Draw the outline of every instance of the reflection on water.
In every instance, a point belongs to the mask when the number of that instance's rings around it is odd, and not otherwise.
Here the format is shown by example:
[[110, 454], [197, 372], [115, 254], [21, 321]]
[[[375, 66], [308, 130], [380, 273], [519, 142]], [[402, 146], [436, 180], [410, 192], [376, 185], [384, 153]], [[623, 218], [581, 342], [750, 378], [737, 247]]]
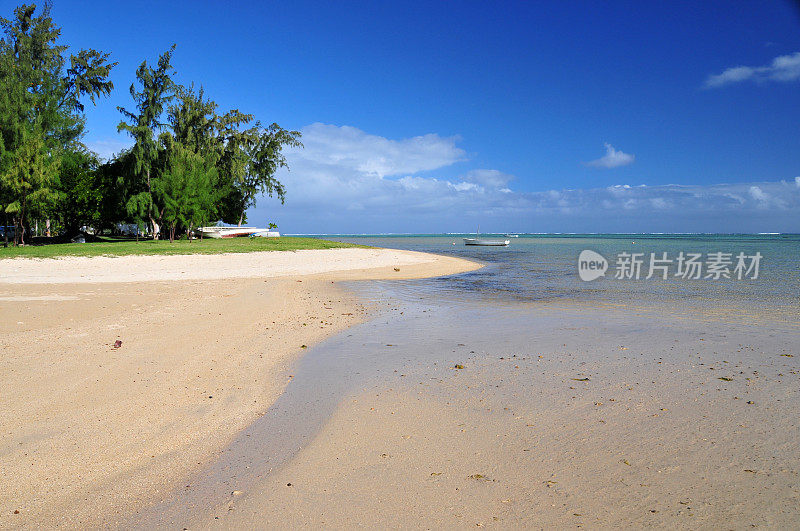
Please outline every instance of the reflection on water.
[[[460, 235], [416, 236], [331, 236], [326, 238], [365, 245], [439, 253], [478, 261], [487, 265], [481, 270], [457, 276], [409, 281], [393, 281], [376, 285], [377, 290], [390, 285], [393, 292], [409, 300], [434, 296], [439, 301], [490, 301], [501, 303], [555, 301], [562, 300], [612, 303], [682, 301], [693, 304], [774, 306], [787, 310], [798, 307], [800, 296], [800, 235], [652, 235], [524, 236], [512, 239], [510, 247], [464, 247]], [[659, 256], [665, 252], [673, 259], [681, 252], [711, 253], [720, 252], [753, 254], [760, 251], [762, 257], [758, 279], [738, 280], [690, 280], [673, 277], [674, 265], [668, 279], [653, 278], [645, 280], [650, 252]], [[591, 282], [582, 282], [577, 273], [577, 257], [584, 248], [601, 253], [610, 263], [605, 277]], [[614, 279], [614, 263], [617, 253], [644, 253], [645, 260], [640, 280]]]

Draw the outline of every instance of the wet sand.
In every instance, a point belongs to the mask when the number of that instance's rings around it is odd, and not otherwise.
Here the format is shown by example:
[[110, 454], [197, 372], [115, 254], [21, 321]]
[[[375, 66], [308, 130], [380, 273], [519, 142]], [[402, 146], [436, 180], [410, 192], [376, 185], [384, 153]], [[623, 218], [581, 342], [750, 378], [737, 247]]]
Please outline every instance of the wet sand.
[[592, 307], [568, 303], [512, 306], [492, 309], [421, 302], [390, 305], [381, 317], [322, 342], [297, 364], [294, 380], [272, 410], [245, 430], [217, 461], [126, 525], [234, 528], [269, 526], [344, 527], [547, 527], [792, 528], [800, 522], [800, 429], [796, 413], [800, 404], [800, 328], [792, 322], [727, 322], [712, 312], [693, 313], [675, 308]]
[[[0, 423], [3, 433], [0, 457], [0, 527], [102, 527], [111, 525], [182, 485], [187, 477], [211, 463], [236, 435], [269, 409], [292, 379], [291, 364], [315, 343], [364, 319], [369, 309], [337, 285], [337, 281], [378, 278], [412, 278], [466, 271], [479, 266], [463, 260], [415, 253], [369, 249], [346, 249], [315, 252], [275, 253], [246, 257], [252, 265], [240, 279], [228, 278], [231, 262], [215, 257], [169, 257], [171, 270], [127, 258], [101, 259], [102, 268], [90, 260], [28, 261], [0, 261], [0, 398]], [[209, 283], [196, 280], [168, 281], [170, 274], [207, 259], [204, 275], [216, 273], [222, 278]], [[83, 283], [64, 283], [63, 279], [83, 278]], [[43, 274], [54, 282], [43, 285]]]

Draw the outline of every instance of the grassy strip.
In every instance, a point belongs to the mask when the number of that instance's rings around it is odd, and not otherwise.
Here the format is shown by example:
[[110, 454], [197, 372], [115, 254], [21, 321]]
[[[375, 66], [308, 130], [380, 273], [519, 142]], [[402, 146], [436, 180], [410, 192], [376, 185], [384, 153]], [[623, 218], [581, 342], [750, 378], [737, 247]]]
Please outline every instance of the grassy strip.
[[64, 256], [116, 256], [139, 255], [176, 255], [199, 254], [240, 253], [263, 251], [288, 251], [312, 249], [323, 249], [357, 247], [365, 247], [313, 238], [292, 237], [270, 238], [248, 238], [207, 239], [190, 241], [182, 240], [171, 243], [167, 240], [143, 240], [137, 241], [129, 239], [104, 238], [100, 241], [82, 244], [76, 243], [29, 245], [22, 247], [13, 247], [3, 248], [0, 242], [0, 259], [9, 258], [56, 258]]

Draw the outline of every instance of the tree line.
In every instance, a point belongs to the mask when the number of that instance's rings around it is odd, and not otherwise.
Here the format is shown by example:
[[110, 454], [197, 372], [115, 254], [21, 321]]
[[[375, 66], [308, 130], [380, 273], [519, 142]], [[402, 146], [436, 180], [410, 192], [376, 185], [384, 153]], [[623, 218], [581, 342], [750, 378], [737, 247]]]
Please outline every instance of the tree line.
[[192, 84], [186, 86], [175, 83], [172, 61], [175, 45], [161, 54], [154, 65], [144, 60], [136, 70], [136, 81], [130, 86], [131, 107], [117, 107], [122, 117], [117, 129], [131, 138], [134, 145], [104, 162], [81, 142], [85, 131], [84, 105], [109, 95], [113, 90], [111, 54], [91, 49], [68, 54], [68, 47], [59, 43], [60, 31], [51, 18], [51, 6], [48, 2], [39, 11], [35, 5], [18, 6], [10, 19], [0, 18], [4, 36], [0, 41], [0, 213], [5, 245], [12, 235], [14, 245], [24, 243], [33, 223], [41, 222], [64, 235], [74, 235], [85, 224], [100, 232], [112, 230], [118, 223], [135, 224], [157, 238], [161, 233], [173, 241], [178, 234], [190, 233], [194, 228], [219, 221], [240, 225], [260, 194], [276, 196], [283, 202], [287, 191], [275, 176], [278, 169], [288, 166], [282, 149], [301, 146], [300, 132], [287, 130], [274, 123], [265, 126], [253, 116], [236, 109], [221, 113], [217, 104]]

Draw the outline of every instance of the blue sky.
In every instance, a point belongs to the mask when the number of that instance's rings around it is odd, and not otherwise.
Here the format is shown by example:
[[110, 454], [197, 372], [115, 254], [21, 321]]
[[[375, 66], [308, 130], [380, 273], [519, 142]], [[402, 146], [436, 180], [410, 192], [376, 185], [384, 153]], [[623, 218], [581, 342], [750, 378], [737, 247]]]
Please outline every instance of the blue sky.
[[116, 105], [131, 106], [127, 90], [139, 61], [152, 61], [174, 41], [178, 46], [174, 58], [178, 82], [202, 84], [223, 110], [234, 107], [285, 127], [304, 130], [306, 148], [288, 153], [292, 172], [280, 175], [289, 187], [285, 206], [264, 199], [249, 215], [252, 224], [276, 221], [284, 232], [424, 232], [484, 230], [550, 232], [652, 231], [657, 232], [800, 231], [800, 18], [796, 4], [786, 1], [742, 2], [253, 2], [237, 6], [221, 2], [106, 2], [54, 0], [54, 16], [68, 44], [111, 51], [116, 62], [114, 96], [89, 109], [86, 143], [105, 156], [130, 142], [116, 131]]

